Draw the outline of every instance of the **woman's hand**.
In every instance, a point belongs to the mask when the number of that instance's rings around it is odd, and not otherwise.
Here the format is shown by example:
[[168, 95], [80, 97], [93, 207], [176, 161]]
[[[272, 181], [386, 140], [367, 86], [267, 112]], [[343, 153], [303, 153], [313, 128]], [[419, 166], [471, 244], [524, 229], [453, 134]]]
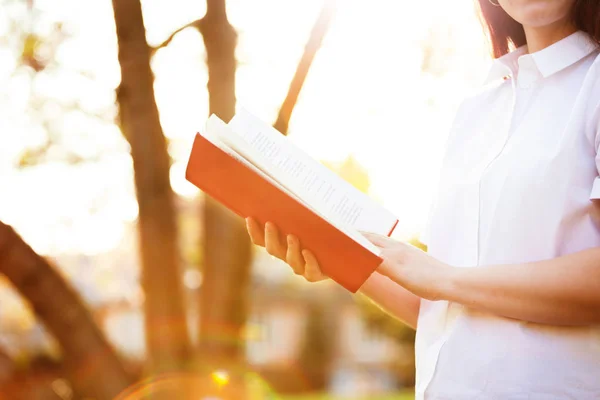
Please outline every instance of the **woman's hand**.
[[267, 222], [264, 229], [252, 218], [246, 218], [247, 229], [253, 243], [259, 246], [265, 247], [269, 254], [282, 260], [292, 267], [295, 274], [302, 275], [308, 282], [315, 282], [323, 280], [327, 278], [321, 271], [315, 256], [308, 250], [302, 249], [298, 238], [289, 234], [283, 244], [277, 228], [274, 224]]
[[381, 249], [381, 256], [384, 260], [377, 270], [381, 274], [386, 276], [419, 297], [431, 300], [441, 300], [442, 288], [450, 282], [450, 277], [455, 268], [441, 262], [420, 249], [409, 244], [397, 241], [384, 236], [368, 233], [363, 233], [364, 236]]

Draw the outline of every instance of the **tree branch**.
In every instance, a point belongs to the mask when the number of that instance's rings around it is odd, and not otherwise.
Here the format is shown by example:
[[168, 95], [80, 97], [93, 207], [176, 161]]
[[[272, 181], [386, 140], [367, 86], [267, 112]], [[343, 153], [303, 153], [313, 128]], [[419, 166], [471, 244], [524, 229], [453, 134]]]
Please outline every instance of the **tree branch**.
[[334, 13], [337, 0], [324, 0], [322, 8], [318, 17], [312, 29], [308, 40], [305, 46], [304, 52], [295, 72], [295, 74], [291, 82], [286, 96], [280, 108], [277, 119], [274, 126], [281, 134], [287, 135], [289, 121], [313, 61], [329, 28]]
[[198, 19], [198, 20], [193, 21], [179, 28], [169, 35], [169, 37], [164, 41], [158, 45], [154, 47], [151, 47], [151, 55], [153, 55], [159, 50], [163, 48], [168, 46], [177, 34], [188, 28], [194, 28], [199, 29], [202, 19]]
[[131, 379], [121, 362], [117, 354], [95, 322], [93, 317], [78, 293], [48, 261], [39, 255], [9, 226], [0, 221], [0, 273], [4, 274], [24, 298], [28, 301], [36, 315], [53, 335], [62, 348], [63, 359], [72, 383], [78, 394], [100, 400], [112, 399], [130, 385]]

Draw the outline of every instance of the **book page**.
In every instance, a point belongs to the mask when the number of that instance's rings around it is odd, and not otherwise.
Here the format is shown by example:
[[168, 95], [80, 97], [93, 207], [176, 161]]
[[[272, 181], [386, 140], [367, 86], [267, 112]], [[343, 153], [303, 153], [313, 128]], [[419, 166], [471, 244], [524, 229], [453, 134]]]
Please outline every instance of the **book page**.
[[271, 183], [275, 185], [280, 189], [293, 196], [297, 200], [302, 201], [296, 196], [290, 192], [254, 165], [231, 147], [226, 144], [220, 137], [227, 136], [223, 134], [222, 130], [227, 130], [227, 124], [215, 115], [211, 115], [207, 122], [205, 131], [200, 134], [214, 145], [229, 155], [266, 179]]
[[264, 163], [268, 164], [268, 168], [280, 173], [279, 181], [285, 186], [331, 220], [348, 225], [359, 231], [372, 232], [383, 235], [387, 235], [397, 221], [396, 217], [365, 194], [356, 189], [352, 185], [293, 145], [290, 141], [273, 128], [244, 110], [240, 110], [228, 125], [253, 148]]
[[213, 144], [225, 152], [233, 158], [242, 163], [279, 189], [314, 212], [315, 214], [331, 223], [339, 230], [370, 251], [377, 255], [381, 252], [379, 249], [358, 232], [351, 227], [330, 221], [318, 211], [279, 182], [276, 177], [269, 173], [259, 165], [257, 165], [249, 159], [257, 157], [253, 149], [233, 132], [226, 124], [215, 115], [211, 115], [207, 122], [205, 132], [201, 134]]

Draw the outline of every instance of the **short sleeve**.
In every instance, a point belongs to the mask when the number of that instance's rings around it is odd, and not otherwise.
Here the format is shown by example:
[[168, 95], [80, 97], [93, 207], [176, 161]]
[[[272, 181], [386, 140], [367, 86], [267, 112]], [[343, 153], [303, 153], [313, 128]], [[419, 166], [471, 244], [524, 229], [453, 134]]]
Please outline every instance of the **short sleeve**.
[[[596, 200], [600, 199], [600, 177], [596, 177], [594, 181], [590, 197], [590, 199], [595, 200]], [[597, 156], [596, 160], [597, 166], [598, 164], [598, 158]]]

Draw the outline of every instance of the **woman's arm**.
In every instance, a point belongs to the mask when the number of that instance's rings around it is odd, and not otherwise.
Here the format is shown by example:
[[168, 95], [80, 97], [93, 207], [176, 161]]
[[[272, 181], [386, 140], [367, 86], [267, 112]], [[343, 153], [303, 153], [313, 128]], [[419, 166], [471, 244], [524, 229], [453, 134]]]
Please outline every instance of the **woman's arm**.
[[384, 311], [414, 329], [416, 329], [420, 304], [420, 298], [415, 295], [387, 277], [375, 271], [363, 285], [359, 292], [366, 296]]
[[[247, 224], [248, 232], [254, 244], [265, 247], [268, 253], [286, 262], [296, 274], [301, 275], [309, 282], [315, 282], [328, 279], [321, 271], [314, 255], [306, 249], [301, 249], [298, 239], [291, 235], [287, 237], [287, 241], [283, 244], [279, 238], [279, 234], [276, 226], [270, 223], [266, 223], [264, 229], [254, 220], [248, 217]], [[360, 292], [369, 298], [386, 312], [399, 319], [411, 327], [416, 328], [420, 302], [419, 298], [387, 277], [375, 272], [361, 287]]]
[[480, 268], [454, 269], [448, 280], [448, 284], [444, 286], [439, 296], [447, 300], [458, 302], [466, 306], [512, 318], [551, 325], [584, 325], [600, 323], [600, 247], [553, 259], [523, 264], [499, 265]]
[[368, 235], [372, 242], [381, 247], [384, 260], [378, 271], [422, 298], [457, 302], [471, 308], [506, 317], [537, 323], [556, 325], [585, 325], [600, 324], [600, 248], [591, 249], [553, 259], [529, 263], [469, 268], [460, 268], [448, 266], [413, 246], [375, 235]]

